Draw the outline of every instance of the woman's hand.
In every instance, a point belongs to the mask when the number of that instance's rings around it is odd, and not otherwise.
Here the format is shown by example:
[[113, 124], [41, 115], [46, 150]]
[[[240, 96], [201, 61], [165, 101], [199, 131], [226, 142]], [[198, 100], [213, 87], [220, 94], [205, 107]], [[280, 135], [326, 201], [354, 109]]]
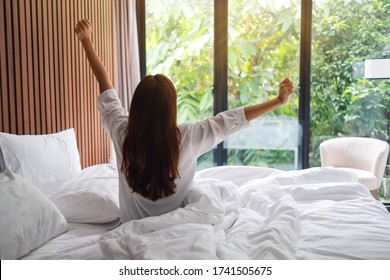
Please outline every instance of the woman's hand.
[[87, 19], [83, 19], [79, 21], [78, 22], [76, 25], [74, 30], [77, 35], [79, 40], [82, 42], [85, 40], [91, 40], [92, 28], [92, 26], [89, 20]]
[[283, 105], [287, 104], [290, 96], [293, 92], [294, 91], [294, 87], [293, 83], [289, 78], [285, 78], [279, 85], [279, 94], [277, 98]]

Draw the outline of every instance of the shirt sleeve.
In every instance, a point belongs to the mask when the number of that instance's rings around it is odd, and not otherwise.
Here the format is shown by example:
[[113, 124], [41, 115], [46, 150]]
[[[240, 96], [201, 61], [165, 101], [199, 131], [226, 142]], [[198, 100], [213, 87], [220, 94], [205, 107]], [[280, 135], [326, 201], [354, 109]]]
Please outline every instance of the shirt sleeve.
[[114, 89], [108, 89], [100, 94], [98, 97], [98, 107], [100, 114], [103, 128], [112, 140], [114, 134], [118, 127], [122, 122], [127, 120], [127, 118], [124, 114], [124, 110], [118, 97]]
[[192, 131], [191, 143], [192, 153], [198, 157], [212, 149], [214, 146], [227, 139], [229, 135], [242, 129], [249, 126], [249, 122], [246, 120], [243, 106], [238, 108], [222, 112], [214, 116], [199, 122], [193, 124], [191, 129]]

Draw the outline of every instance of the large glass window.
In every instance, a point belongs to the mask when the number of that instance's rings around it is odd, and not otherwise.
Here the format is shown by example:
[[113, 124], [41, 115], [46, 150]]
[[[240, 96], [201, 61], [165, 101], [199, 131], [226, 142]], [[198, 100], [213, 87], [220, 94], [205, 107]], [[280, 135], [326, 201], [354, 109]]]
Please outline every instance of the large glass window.
[[[290, 77], [297, 85], [299, 81], [300, 13], [300, 1], [290, 0], [251, 0], [245, 1], [233, 0], [229, 2], [228, 11], [228, 107], [233, 108], [260, 103], [276, 97], [278, 93], [278, 84], [285, 77]], [[294, 94], [288, 105], [274, 111], [252, 122], [251, 127], [230, 137], [225, 146], [228, 150], [228, 164], [253, 165], [270, 167], [282, 169], [298, 169], [298, 151], [301, 133], [298, 121], [298, 96]]]
[[365, 59], [382, 57], [390, 54], [390, 10], [388, 1], [380, 1], [362, 0], [358, 1], [336, 0], [314, 0], [313, 5], [312, 58], [312, 71], [310, 113], [311, 132], [310, 149], [310, 166], [320, 166], [319, 145], [324, 140], [338, 136], [356, 136], [377, 138], [389, 142], [390, 79], [369, 79], [364, 77], [364, 71]]
[[[195, 121], [211, 116], [213, 112], [214, 56], [214, 36], [228, 36], [227, 68], [227, 109], [262, 102], [276, 96], [279, 81], [287, 76], [293, 79], [297, 88], [296, 93], [289, 104], [253, 122], [250, 128], [231, 137], [224, 145], [228, 155], [227, 164], [244, 164], [273, 167], [286, 170], [299, 168], [298, 158], [304, 159], [306, 167], [320, 166], [319, 144], [326, 139], [341, 135], [371, 137], [389, 141], [390, 79], [367, 79], [363, 76], [365, 59], [390, 55], [390, 11], [388, 1], [358, 0], [313, 0], [311, 38], [301, 38], [300, 29], [308, 18], [301, 18], [301, 7], [310, 7], [311, 1], [285, 0], [210, 1], [206, 0], [145, 0], [146, 68], [147, 74], [163, 73], [171, 78], [178, 90], [178, 122]], [[303, 81], [305, 85], [310, 83], [310, 115], [298, 106], [298, 90], [301, 83], [299, 77], [301, 51], [311, 54], [311, 66], [306, 66], [311, 72], [311, 81]], [[221, 3], [228, 5], [227, 19], [228, 25], [227, 34], [215, 34], [214, 20], [216, 9]], [[212, 151], [200, 159], [198, 169], [215, 165]], [[305, 129], [309, 129], [306, 120], [310, 119], [310, 131], [302, 131], [298, 121], [298, 109], [305, 118]], [[311, 42], [311, 50], [300, 50], [302, 39]], [[310, 145], [307, 137], [302, 141], [302, 133], [310, 133]]]

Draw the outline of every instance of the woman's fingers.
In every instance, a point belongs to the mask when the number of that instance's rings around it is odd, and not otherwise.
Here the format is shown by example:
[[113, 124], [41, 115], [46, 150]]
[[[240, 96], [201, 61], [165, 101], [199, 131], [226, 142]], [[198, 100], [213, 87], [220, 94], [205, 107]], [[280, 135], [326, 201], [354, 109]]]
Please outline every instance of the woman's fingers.
[[280, 87], [287, 88], [291, 87], [292, 89], [294, 86], [292, 82], [288, 82], [290, 83], [285, 83], [280, 85]]
[[83, 30], [87, 27], [86, 26], [82, 20], [81, 19], [78, 23], [79, 28], [82, 30]]
[[75, 30], [76, 30], [77, 28], [78, 32], [86, 29], [90, 27], [90, 21], [87, 19], [82, 19], [77, 22]]
[[294, 90], [295, 89], [293, 83], [290, 81], [285, 81], [281, 83], [280, 86], [281, 89], [287, 91], [288, 93], [292, 93]]
[[289, 83], [290, 82], [291, 83], [290, 79], [287, 77], [285, 78], [281, 81], [279, 85], [286, 84], [284, 83]]
[[285, 87], [289, 92], [293, 92], [294, 88], [294, 86], [292, 85], [287, 86]]
[[82, 22], [83, 23], [85, 27], [89, 27], [90, 25], [90, 24], [89, 20], [85, 19], [83, 19]]

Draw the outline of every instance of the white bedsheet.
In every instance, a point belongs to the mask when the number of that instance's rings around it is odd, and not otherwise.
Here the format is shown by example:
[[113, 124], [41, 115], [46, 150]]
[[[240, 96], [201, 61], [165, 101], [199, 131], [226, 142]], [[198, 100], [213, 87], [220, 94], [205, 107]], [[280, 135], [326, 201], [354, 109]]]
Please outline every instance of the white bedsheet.
[[366, 188], [358, 183], [355, 174], [330, 168], [315, 168], [298, 171], [282, 172], [270, 169], [225, 167], [206, 170], [198, 173], [191, 191], [186, 200], [186, 206], [158, 217], [151, 217], [136, 221], [131, 221], [103, 235], [100, 239], [100, 249], [105, 258], [114, 259], [390, 259], [390, 215], [382, 204], [374, 199]]
[[61, 235], [52, 239], [39, 248], [33, 251], [22, 259], [46, 260], [53, 259], [79, 260], [86, 259], [103, 259], [104, 257], [97, 242], [101, 235], [107, 232], [107, 230], [113, 226], [113, 223], [107, 224], [95, 224], [69, 223], [69, 230]]

